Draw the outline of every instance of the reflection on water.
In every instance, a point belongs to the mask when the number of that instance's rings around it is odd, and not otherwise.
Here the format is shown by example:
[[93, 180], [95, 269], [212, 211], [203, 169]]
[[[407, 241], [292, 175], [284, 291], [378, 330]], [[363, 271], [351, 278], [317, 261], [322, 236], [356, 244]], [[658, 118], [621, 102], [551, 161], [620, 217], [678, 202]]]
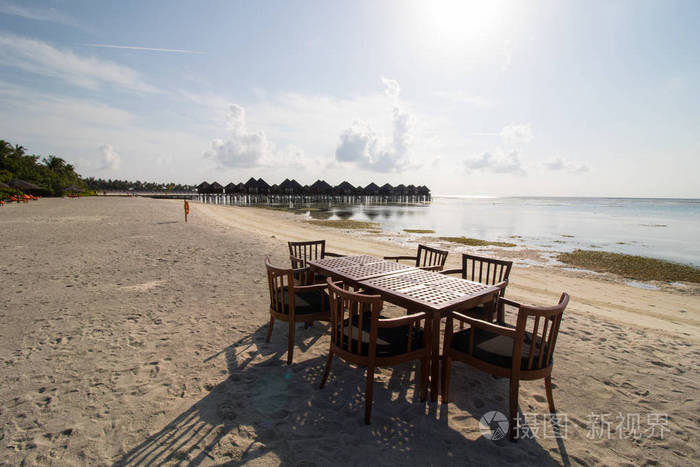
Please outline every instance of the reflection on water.
[[384, 233], [400, 232], [404, 229], [428, 229], [437, 232], [432, 236], [463, 236], [489, 240], [510, 241], [526, 246], [555, 251], [569, 251], [577, 248], [590, 249], [596, 246], [603, 250], [656, 257], [700, 266], [700, 246], [696, 240], [700, 231], [700, 200], [666, 199], [559, 198], [491, 198], [435, 197], [430, 205], [347, 205], [333, 206], [328, 204], [308, 206], [308, 215], [318, 219], [349, 219], [381, 223]]

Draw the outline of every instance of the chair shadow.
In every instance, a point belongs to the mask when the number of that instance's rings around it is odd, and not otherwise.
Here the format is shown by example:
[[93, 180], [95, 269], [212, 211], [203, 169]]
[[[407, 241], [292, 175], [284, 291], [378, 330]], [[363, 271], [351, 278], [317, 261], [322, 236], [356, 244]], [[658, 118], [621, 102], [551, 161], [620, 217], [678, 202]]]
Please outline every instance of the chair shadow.
[[[449, 425], [447, 406], [421, 401], [416, 386], [419, 365], [412, 361], [387, 370], [375, 384], [372, 425], [364, 426], [365, 371], [335, 358], [326, 387], [320, 391], [319, 385], [326, 361], [326, 354], [305, 359], [300, 351], [321, 344], [318, 340], [327, 334], [325, 326], [317, 323], [309, 329], [297, 328], [297, 352], [294, 365], [286, 366], [286, 326], [274, 333], [270, 343], [265, 343], [267, 322], [251, 334], [231, 344], [205, 361], [224, 354], [229, 376], [210, 390], [205, 396], [116, 461], [114, 466], [146, 466], [168, 464], [200, 465], [206, 464], [234, 465], [254, 461], [264, 464], [298, 465], [354, 464], [370, 462], [381, 464], [436, 464], [443, 465], [513, 461], [522, 462], [522, 451], [526, 452], [528, 461], [542, 465], [560, 464], [533, 439], [524, 439], [516, 443], [466, 438], [464, 432]], [[453, 388], [452, 395], [460, 404], [465, 399], [464, 391]], [[483, 414], [477, 409], [468, 411], [477, 419]]]

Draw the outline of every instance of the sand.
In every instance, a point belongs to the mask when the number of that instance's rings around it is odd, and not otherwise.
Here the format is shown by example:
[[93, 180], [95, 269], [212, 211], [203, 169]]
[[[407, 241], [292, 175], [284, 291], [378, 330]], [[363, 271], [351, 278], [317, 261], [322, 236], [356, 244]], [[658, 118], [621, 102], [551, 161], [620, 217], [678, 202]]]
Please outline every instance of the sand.
[[[415, 392], [416, 364], [407, 364], [378, 371], [372, 425], [363, 425], [364, 371], [336, 359], [327, 387], [318, 389], [329, 342], [325, 326], [298, 327], [294, 365], [285, 365], [286, 326], [276, 326], [269, 344], [263, 342], [269, 318], [268, 293], [263, 263], [266, 254], [280, 265], [288, 265], [286, 240], [327, 238], [329, 250], [344, 253], [395, 254], [415, 250], [409, 241], [406, 249], [373, 236], [306, 225], [302, 217], [282, 212], [191, 203], [190, 223], [184, 224], [182, 202], [132, 198], [48, 199], [0, 208], [2, 243], [0, 250], [0, 465], [237, 465], [371, 465], [562, 464], [688, 465], [700, 458], [697, 429], [700, 419], [699, 384], [700, 300], [696, 289], [645, 290], [624, 285], [624, 281], [543, 267], [514, 267], [507, 296], [532, 303], [551, 304], [563, 290], [573, 295], [561, 328], [553, 374], [555, 402], [567, 432], [565, 439], [554, 439], [550, 422], [532, 421], [534, 439], [489, 441], [480, 434], [479, 419], [493, 409], [507, 414], [508, 383], [457, 363], [453, 369], [450, 404], [421, 403]], [[520, 406], [526, 417], [547, 412], [543, 381], [521, 383]], [[602, 433], [590, 422], [605, 415]], [[459, 257], [452, 253], [448, 263], [455, 266]]]

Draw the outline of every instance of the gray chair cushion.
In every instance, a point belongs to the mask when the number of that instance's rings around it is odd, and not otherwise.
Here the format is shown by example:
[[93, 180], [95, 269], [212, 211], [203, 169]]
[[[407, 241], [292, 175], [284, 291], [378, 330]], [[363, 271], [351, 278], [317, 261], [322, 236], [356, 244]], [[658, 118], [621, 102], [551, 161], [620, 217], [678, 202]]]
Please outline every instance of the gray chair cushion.
[[[408, 352], [408, 340], [409, 326], [397, 326], [399, 327], [386, 328], [378, 327], [377, 336], [376, 357], [387, 357], [399, 355]], [[365, 356], [369, 355], [369, 345], [370, 337], [371, 317], [369, 312], [365, 312], [363, 317], [362, 330], [359, 334], [360, 346], [359, 355]], [[351, 332], [352, 338], [350, 352], [357, 354], [358, 340], [358, 326], [359, 320], [356, 315], [350, 328], [348, 318], [344, 322], [345, 335], [343, 337], [343, 348], [347, 350], [346, 342]], [[410, 352], [424, 348], [423, 339], [423, 330], [419, 328], [411, 328], [411, 345]], [[337, 333], [342, 332], [338, 326]]]
[[[295, 295], [295, 314], [298, 315], [320, 313], [324, 309], [327, 313], [330, 309], [330, 305], [328, 295], [324, 292], [297, 292]], [[284, 309], [278, 311], [285, 314], [289, 314], [288, 290], [286, 286], [283, 290], [278, 291], [278, 297], [281, 297], [281, 291], [284, 295]], [[321, 307], [323, 303], [324, 308]]]
[[[492, 333], [480, 328], [470, 327], [470, 328], [457, 332], [453, 335], [452, 348], [463, 353], [468, 353], [470, 333], [475, 329], [474, 338], [474, 346], [472, 354], [473, 357], [491, 364], [501, 367], [508, 368], [512, 368], [512, 355], [514, 342], [511, 337]], [[532, 333], [526, 332], [521, 352], [521, 370], [527, 370], [532, 340]], [[541, 339], [538, 335], [534, 350], [533, 369], [537, 368]], [[545, 345], [543, 350], [546, 356], [547, 350], [547, 345]], [[543, 367], [548, 365], [543, 360]], [[551, 357], [550, 365], [554, 359]]]

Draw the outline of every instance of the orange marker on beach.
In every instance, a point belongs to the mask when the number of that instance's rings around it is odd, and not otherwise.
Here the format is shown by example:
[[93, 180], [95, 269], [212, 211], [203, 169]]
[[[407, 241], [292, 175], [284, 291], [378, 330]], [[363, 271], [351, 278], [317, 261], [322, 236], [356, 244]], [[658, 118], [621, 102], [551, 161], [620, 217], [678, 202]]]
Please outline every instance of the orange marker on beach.
[[185, 221], [187, 224], [187, 219], [189, 212], [189, 204], [187, 200], [185, 200], [184, 203]]

